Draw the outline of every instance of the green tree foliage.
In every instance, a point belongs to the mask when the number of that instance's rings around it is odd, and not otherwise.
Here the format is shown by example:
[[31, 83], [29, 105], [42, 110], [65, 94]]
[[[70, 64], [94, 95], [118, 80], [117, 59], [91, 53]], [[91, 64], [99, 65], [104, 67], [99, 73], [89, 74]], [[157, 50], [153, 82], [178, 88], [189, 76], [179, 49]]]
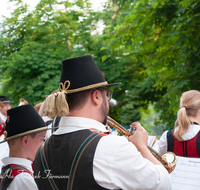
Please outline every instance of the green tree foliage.
[[[179, 103], [179, 99], [182, 92], [192, 89], [199, 89], [200, 43], [199, 45], [200, 37], [199, 31], [200, 25], [200, 0], [168, 0], [164, 1], [156, 0], [117, 0], [109, 1], [105, 4], [103, 13], [99, 11], [95, 12], [91, 10], [91, 6], [88, 0], [78, 0], [74, 1], [60, 0], [41, 0], [34, 11], [28, 11], [27, 5], [21, 0], [10, 0], [18, 3], [18, 7], [12, 14], [11, 18], [8, 18], [2, 23], [0, 37], [0, 71], [2, 86], [2, 93], [6, 94], [9, 98], [17, 102], [19, 98], [24, 98], [29, 102], [34, 104], [45, 99], [43, 97], [58, 88], [59, 79], [61, 70], [61, 60], [87, 54], [92, 54], [96, 63], [105, 74], [105, 78], [109, 83], [114, 82], [122, 82], [122, 85], [110, 87], [115, 91], [113, 96], [118, 102], [116, 107], [110, 109], [110, 115], [115, 119], [124, 125], [129, 125], [134, 121], [143, 121], [145, 126], [149, 124], [145, 118], [147, 116], [140, 110], [146, 110], [149, 105], [154, 105], [156, 111], [160, 114], [153, 114], [149, 117], [155, 118], [159, 115], [159, 121], [165, 126], [172, 129]], [[92, 31], [96, 30], [96, 25], [99, 20], [103, 20], [105, 26], [103, 34], [90, 35]], [[152, 130], [150, 126], [147, 126], [148, 130]], [[78, 8], [74, 10], [74, 5]]]
[[[91, 41], [91, 31], [94, 26], [91, 20], [85, 19], [90, 12], [90, 3], [87, 1], [78, 0], [71, 3], [67, 1], [45, 0], [41, 0], [33, 11], [29, 11], [27, 5], [20, 1], [17, 1], [18, 7], [12, 14], [11, 18], [7, 18], [2, 25], [3, 28], [0, 35], [0, 61], [2, 85], [2, 93], [7, 95], [9, 98], [18, 102], [19, 98], [24, 98], [29, 102], [35, 104], [36, 102], [44, 100], [45, 96], [52, 92], [53, 90], [58, 89], [58, 86], [60, 77], [62, 60], [73, 57], [88, 54], [89, 51], [83, 46]], [[73, 8], [76, 4], [76, 9]]]
[[141, 118], [140, 122], [145, 129], [147, 130], [149, 135], [156, 135], [159, 139], [162, 134], [164, 129], [163, 128], [161, 124], [159, 122], [155, 127], [155, 120], [158, 120], [159, 118], [159, 114], [154, 110], [154, 106], [150, 104], [148, 108], [149, 109], [141, 109], [140, 114], [141, 112]]
[[200, 35], [199, 31], [200, 25], [200, 0], [193, 1], [185, 0], [169, 0], [163, 1], [155, 0], [151, 1], [147, 0], [134, 1], [130, 0], [116, 0], [108, 4], [105, 8], [104, 16], [105, 24], [105, 34], [107, 42], [105, 48], [116, 54], [125, 60], [121, 66], [122, 71], [128, 61], [130, 67], [129, 69], [130, 79], [126, 82], [130, 84], [127, 87], [128, 92], [123, 101], [122, 109], [123, 111], [123, 121], [129, 121], [129, 118], [140, 118], [140, 113], [134, 108], [147, 106], [151, 102], [156, 102], [155, 108], [160, 114], [160, 121], [169, 128], [173, 127], [174, 122], [179, 105], [179, 98], [183, 92], [192, 89], [200, 90], [199, 83], [200, 51]]

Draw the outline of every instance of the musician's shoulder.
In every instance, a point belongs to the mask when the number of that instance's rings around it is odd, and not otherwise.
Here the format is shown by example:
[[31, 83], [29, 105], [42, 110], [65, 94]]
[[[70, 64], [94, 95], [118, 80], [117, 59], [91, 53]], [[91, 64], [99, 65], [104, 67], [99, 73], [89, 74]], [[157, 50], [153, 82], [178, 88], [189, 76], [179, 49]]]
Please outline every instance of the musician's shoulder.
[[100, 139], [100, 142], [101, 144], [106, 146], [107, 145], [115, 147], [118, 146], [123, 146], [128, 143], [129, 144], [130, 144], [128, 140], [125, 136], [122, 136], [110, 134], [109, 135], [103, 136], [104, 137]]

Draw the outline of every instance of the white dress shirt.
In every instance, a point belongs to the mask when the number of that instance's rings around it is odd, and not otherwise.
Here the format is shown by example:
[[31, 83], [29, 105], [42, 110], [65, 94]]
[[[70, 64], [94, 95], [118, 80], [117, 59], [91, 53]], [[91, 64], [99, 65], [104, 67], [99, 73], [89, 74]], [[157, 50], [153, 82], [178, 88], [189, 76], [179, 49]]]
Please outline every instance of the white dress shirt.
[[[170, 177], [167, 171], [163, 166], [159, 165], [155, 165], [151, 162], [143, 157], [136, 147], [123, 136], [117, 136], [111, 134], [101, 138], [96, 148], [93, 164], [93, 172], [94, 178], [99, 185], [105, 188], [111, 189], [115, 189], [138, 190], [171, 190], [171, 184]], [[104, 125], [94, 120], [85, 118], [75, 117], [62, 117], [57, 131], [52, 135], [58, 135], [80, 130], [92, 128], [98, 131], [107, 132]]]
[[[22, 172], [16, 176], [8, 187], [7, 190], [38, 190], [38, 189], [33, 177], [28, 173], [26, 172]], [[5, 157], [7, 158], [3, 158], [2, 161], [4, 165], [5, 166], [9, 164], [16, 164], [26, 168], [27, 169], [32, 172], [33, 172], [32, 167], [32, 161], [26, 159], [14, 157]]]
[[[190, 125], [187, 132], [186, 133], [182, 135], [182, 138], [186, 141], [191, 139], [195, 137], [200, 130], [200, 125], [197, 125], [193, 124], [195, 125]], [[162, 135], [159, 141], [158, 146], [159, 146], [158, 150], [159, 154], [163, 154], [163, 153], [167, 152], [167, 132], [169, 131], [165, 131]], [[175, 132], [177, 129], [178, 128], [175, 128]]]

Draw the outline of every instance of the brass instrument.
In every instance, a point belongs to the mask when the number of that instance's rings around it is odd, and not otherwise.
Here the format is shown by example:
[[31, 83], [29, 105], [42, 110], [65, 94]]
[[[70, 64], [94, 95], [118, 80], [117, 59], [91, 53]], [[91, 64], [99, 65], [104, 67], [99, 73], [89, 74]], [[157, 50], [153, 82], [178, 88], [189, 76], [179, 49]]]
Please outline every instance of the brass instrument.
[[[161, 155], [157, 154], [159, 153], [157, 152], [152, 148], [148, 146], [149, 149], [156, 159], [160, 161], [165, 168], [166, 168], [169, 173], [171, 173], [174, 169], [176, 165], [177, 159], [176, 160], [176, 155], [172, 152], [167, 152]], [[130, 131], [126, 129], [117, 122], [111, 118], [112, 117], [107, 116], [107, 124], [114, 128], [123, 135], [127, 137], [131, 136], [133, 133]]]
[[19, 100], [19, 105], [18, 106], [24, 105], [29, 103], [25, 100], [26, 99], [21, 98]]

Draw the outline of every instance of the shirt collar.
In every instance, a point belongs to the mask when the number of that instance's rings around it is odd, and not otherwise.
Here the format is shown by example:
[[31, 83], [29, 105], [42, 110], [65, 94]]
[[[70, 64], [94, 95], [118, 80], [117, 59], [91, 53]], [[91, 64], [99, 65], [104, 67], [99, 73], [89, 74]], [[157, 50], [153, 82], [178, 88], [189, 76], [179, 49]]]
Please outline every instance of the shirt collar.
[[11, 164], [16, 164], [22, 166], [26, 168], [30, 171], [33, 172], [32, 165], [32, 161], [31, 161], [27, 159], [15, 157], [5, 157], [7, 158], [3, 158], [2, 161], [4, 165], [5, 166]]
[[[186, 133], [183, 134], [182, 137], [184, 140], [189, 140], [195, 137], [200, 130], [200, 125], [197, 125], [193, 124], [195, 125], [190, 125]], [[178, 128], [175, 128], [175, 132], [177, 129]]]
[[80, 130], [93, 128], [94, 129], [101, 132], [108, 132], [108, 131], [103, 124], [95, 120], [87, 118], [80, 117], [76, 117], [66, 116], [67, 117], [62, 117], [60, 121], [58, 129], [54, 134], [57, 135], [68, 133]]
[[5, 123], [7, 118], [6, 116], [5, 116], [0, 112], [0, 117]]
[[44, 122], [50, 121], [54, 120], [53, 119], [47, 116], [43, 116], [42, 118]]

